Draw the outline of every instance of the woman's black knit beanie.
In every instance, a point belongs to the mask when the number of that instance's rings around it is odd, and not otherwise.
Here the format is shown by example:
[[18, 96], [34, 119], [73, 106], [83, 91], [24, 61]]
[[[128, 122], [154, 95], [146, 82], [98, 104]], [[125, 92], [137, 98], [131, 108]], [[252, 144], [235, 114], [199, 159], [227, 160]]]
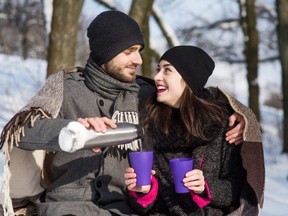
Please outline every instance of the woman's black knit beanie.
[[143, 50], [145, 45], [143, 35], [139, 26], [133, 19], [124, 13], [119, 11], [106, 11], [99, 14], [90, 24], [87, 30], [87, 35], [89, 39], [90, 52], [90, 56], [99, 66], [109, 61], [121, 52], [133, 45], [141, 45]]
[[197, 47], [193, 46], [175, 46], [166, 51], [162, 56], [159, 61], [164, 60], [168, 61], [179, 73], [192, 90], [195, 95], [199, 96], [208, 80], [209, 77], [212, 73], [215, 67], [215, 63], [207, 53], [201, 49]]

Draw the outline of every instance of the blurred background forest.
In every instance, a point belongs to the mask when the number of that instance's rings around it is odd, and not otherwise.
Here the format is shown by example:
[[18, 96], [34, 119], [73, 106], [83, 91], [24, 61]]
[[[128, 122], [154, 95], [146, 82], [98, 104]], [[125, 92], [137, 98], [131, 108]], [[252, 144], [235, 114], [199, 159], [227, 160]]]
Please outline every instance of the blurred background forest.
[[88, 41], [86, 35], [86, 28], [90, 22], [97, 14], [93, 8], [97, 7], [101, 10], [106, 10], [110, 9], [124, 11], [136, 20], [142, 28], [145, 37], [146, 47], [142, 55], [144, 62], [139, 73], [149, 77], [153, 75], [158, 57], [169, 47], [181, 44], [191, 44], [202, 47], [216, 60], [230, 64], [245, 67], [248, 92], [247, 104], [255, 113], [259, 121], [261, 121], [259, 80], [260, 66], [269, 63], [275, 63], [280, 65], [281, 75], [281, 88], [270, 91], [264, 99], [263, 104], [283, 110], [283, 121], [279, 126], [279, 133], [283, 138], [283, 152], [288, 152], [288, 88], [284, 88], [288, 85], [288, 0], [225, 0], [221, 1], [171, 0], [128, 0], [120, 1], [90, 0], [90, 5], [95, 4], [92, 8], [83, 11], [84, 0], [0, 0], [0, 53], [20, 56], [24, 59], [33, 58], [47, 60], [47, 76], [63, 66], [74, 65], [85, 65], [89, 52]]
[[[288, 0], [161, 0], [0, 0], [0, 100], [0, 131], [9, 120], [42, 86], [46, 77], [55, 72], [61, 67], [74, 65], [85, 66], [89, 53], [89, 49], [86, 29], [92, 20], [101, 12], [105, 10], [119, 10], [128, 14], [136, 20], [142, 28], [145, 38], [146, 46], [142, 54], [144, 63], [137, 73], [150, 77], [154, 75], [157, 61], [160, 55], [171, 46], [182, 44], [196, 45], [208, 52], [216, 62], [216, 68], [208, 83], [210, 85], [218, 86], [234, 96], [254, 111], [259, 121], [262, 130], [266, 175], [264, 208], [261, 215], [266, 216], [287, 215], [288, 207], [288, 71]], [[0, 182], [3, 169], [0, 165]], [[4, 163], [1, 155], [0, 164]]]

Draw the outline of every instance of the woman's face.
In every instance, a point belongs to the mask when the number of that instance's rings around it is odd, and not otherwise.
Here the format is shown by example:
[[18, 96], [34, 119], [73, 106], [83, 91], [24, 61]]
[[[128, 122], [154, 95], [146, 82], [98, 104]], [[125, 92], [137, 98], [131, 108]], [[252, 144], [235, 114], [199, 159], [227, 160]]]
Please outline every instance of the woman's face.
[[158, 73], [154, 76], [154, 80], [156, 84], [157, 88], [157, 101], [173, 107], [175, 108], [179, 108], [180, 102], [180, 98], [183, 92], [186, 85], [180, 74], [177, 71], [170, 63], [165, 60], [161, 60], [158, 66]]

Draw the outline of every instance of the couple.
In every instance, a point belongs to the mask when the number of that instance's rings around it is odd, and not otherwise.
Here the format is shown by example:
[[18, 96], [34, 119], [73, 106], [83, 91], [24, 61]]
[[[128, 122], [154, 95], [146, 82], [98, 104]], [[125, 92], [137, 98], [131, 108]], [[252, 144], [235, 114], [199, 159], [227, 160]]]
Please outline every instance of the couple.
[[[202, 49], [191, 46], [181, 46], [173, 48], [164, 53], [159, 64], [159, 72], [155, 77], [157, 89], [150, 79], [135, 75], [136, 67], [142, 64], [140, 53], [145, 45], [142, 33], [136, 22], [124, 13], [115, 11], [107, 11], [98, 15], [89, 26], [87, 32], [91, 52], [85, 68], [65, 68], [50, 76], [37, 95], [6, 124], [1, 135], [1, 143], [7, 158], [5, 166], [5, 176], [12, 177], [4, 179], [5, 199], [3, 206], [5, 215], [13, 215], [13, 211], [28, 210], [36, 204], [37, 215], [137, 215], [142, 213], [133, 210], [133, 199], [124, 193], [126, 186], [123, 174], [129, 165], [126, 152], [141, 145], [140, 141], [112, 148], [85, 150], [80, 150], [73, 153], [67, 153], [60, 150], [58, 142], [59, 131], [70, 122], [77, 120], [85, 126], [94, 128], [97, 132], [105, 132], [108, 127], [116, 128], [115, 122], [139, 123], [138, 116], [147, 130], [149, 139], [153, 139], [157, 162], [165, 168], [166, 164], [160, 162], [167, 157], [186, 154], [200, 161], [199, 156], [205, 150], [202, 171], [196, 170], [202, 180], [197, 186], [187, 183], [192, 192], [197, 187], [195, 194], [202, 197], [210, 196], [208, 204], [203, 209], [217, 208], [220, 212], [233, 211], [236, 207], [239, 216], [250, 209], [258, 214], [258, 205], [262, 207], [264, 182], [263, 155], [256, 156], [259, 162], [253, 164], [255, 155], [262, 149], [258, 126], [253, 113], [233, 98], [215, 88], [204, 89], [204, 85], [214, 69], [214, 62]], [[224, 181], [227, 175], [230, 187], [225, 189], [237, 194], [228, 193], [231, 203], [219, 201], [215, 203], [217, 196], [222, 195], [223, 191], [213, 191], [213, 186], [216, 181]], [[156, 171], [155, 178], [160, 177], [158, 195], [163, 200], [171, 195], [162, 193], [168, 185], [164, 185], [161, 178], [166, 174], [161, 172], [162, 168], [156, 164], [154, 168]], [[235, 111], [246, 117], [243, 145], [230, 145], [225, 141], [225, 137], [232, 143], [241, 143], [243, 121], [235, 114], [228, 118]], [[173, 214], [170, 210], [162, 212], [168, 203], [156, 201], [154, 206], [160, 206], [158, 213]], [[226, 135], [228, 125], [233, 126], [236, 120], [241, 121], [235, 128]], [[215, 178], [205, 171], [210, 166], [210, 171], [215, 165]], [[190, 203], [195, 211], [199, 208], [190, 202], [194, 202], [188, 196], [184, 203]], [[239, 185], [232, 184], [236, 175]], [[204, 179], [214, 181], [203, 184]], [[188, 211], [176, 202], [184, 212]], [[233, 167], [237, 173], [230, 174]], [[215, 157], [211, 154], [215, 147]], [[194, 177], [192, 172], [188, 182]], [[149, 205], [153, 209], [154, 200]], [[133, 184], [127, 187], [133, 190]], [[186, 55], [182, 59], [183, 51]], [[190, 70], [191, 66], [197, 70]], [[194, 61], [194, 56], [198, 61]]]

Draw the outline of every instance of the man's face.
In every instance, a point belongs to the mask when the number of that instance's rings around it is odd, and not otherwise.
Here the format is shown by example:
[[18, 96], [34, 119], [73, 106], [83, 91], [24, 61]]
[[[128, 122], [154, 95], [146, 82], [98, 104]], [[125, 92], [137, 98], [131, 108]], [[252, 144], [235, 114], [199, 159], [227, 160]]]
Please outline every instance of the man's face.
[[108, 62], [100, 66], [110, 75], [110, 76], [120, 81], [125, 82], [132, 82], [135, 80], [136, 76], [136, 67], [142, 65], [142, 59], [140, 53], [141, 48], [142, 50], [142, 45], [134, 45], [123, 51], [116, 56]]

